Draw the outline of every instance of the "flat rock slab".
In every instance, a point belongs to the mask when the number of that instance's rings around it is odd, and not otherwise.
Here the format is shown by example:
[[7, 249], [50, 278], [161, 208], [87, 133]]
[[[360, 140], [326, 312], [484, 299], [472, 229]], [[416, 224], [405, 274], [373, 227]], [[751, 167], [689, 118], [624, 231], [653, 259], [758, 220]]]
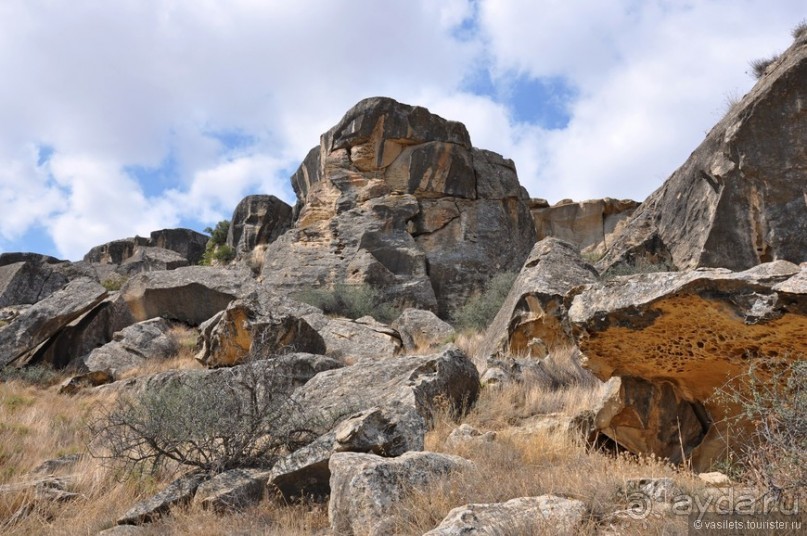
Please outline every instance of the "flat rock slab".
[[540, 534], [573, 535], [580, 533], [581, 527], [587, 513], [587, 509], [582, 501], [549, 495], [536, 497], [525, 497], [513, 499], [503, 503], [481, 504], [469, 504], [451, 510], [438, 527], [424, 534], [424, 536], [488, 536]]
[[118, 525], [138, 525], [150, 522], [169, 511], [171, 507], [181, 504], [185, 504], [191, 501], [199, 486], [208, 478], [206, 474], [192, 473], [183, 476], [172, 482], [163, 490], [154, 496], [135, 505], [116, 521]]

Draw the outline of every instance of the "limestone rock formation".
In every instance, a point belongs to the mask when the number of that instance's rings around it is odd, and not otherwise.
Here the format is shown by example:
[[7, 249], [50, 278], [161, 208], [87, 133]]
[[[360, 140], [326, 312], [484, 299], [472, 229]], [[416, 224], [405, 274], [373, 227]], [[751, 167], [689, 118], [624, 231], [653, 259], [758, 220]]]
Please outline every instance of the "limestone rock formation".
[[100, 303], [107, 295], [106, 290], [97, 283], [87, 279], [78, 279], [27, 309], [7, 325], [0, 327], [0, 368], [14, 361], [25, 362], [41, 343], [46, 341], [67, 325]]
[[327, 496], [330, 492], [330, 475], [329, 462], [332, 455], [338, 452], [363, 452], [388, 457], [398, 456], [406, 452], [423, 450], [426, 427], [426, 423], [414, 407], [393, 404], [385, 407], [373, 407], [355, 414], [342, 421], [331, 431], [321, 436], [308, 445], [290, 454], [276, 463], [269, 474], [268, 482], [272, 489], [279, 492], [288, 500], [303, 497], [314, 497]]
[[113, 340], [101, 347], [94, 350], [82, 360], [89, 371], [108, 371], [115, 377], [126, 371], [141, 366], [146, 359], [172, 357], [179, 349], [177, 343], [169, 334], [172, 325], [163, 318], [156, 318], [131, 325], [113, 335]]
[[162, 248], [144, 246], [135, 248], [131, 256], [125, 259], [117, 268], [115, 272], [125, 277], [131, 276], [141, 272], [165, 270], [172, 270], [189, 265], [188, 260], [180, 254], [174, 251]]
[[554, 237], [572, 243], [579, 251], [594, 254], [602, 253], [610, 244], [618, 225], [632, 215], [639, 203], [635, 201], [606, 198], [578, 202], [563, 200], [551, 206], [538, 202], [531, 202], [531, 213], [535, 223], [537, 237], [539, 241], [547, 237]]
[[259, 501], [263, 498], [269, 473], [265, 470], [259, 469], [233, 469], [214, 476], [200, 485], [197, 489], [193, 499], [193, 503], [220, 513], [225, 513], [229, 511], [238, 511]]
[[784, 365], [807, 354], [807, 264], [800, 267], [785, 261], [775, 261], [741, 272], [718, 269], [642, 274], [594, 283], [574, 297], [568, 313], [575, 336], [588, 367], [602, 380], [620, 375], [621, 387], [609, 410], [598, 416], [600, 430], [634, 452], [651, 452], [679, 462], [683, 455], [692, 457], [697, 469], [703, 467], [726, 448], [721, 438], [725, 418], [732, 409], [711, 400], [715, 390], [747, 370], [750, 364], [773, 359]]
[[332, 529], [336, 536], [380, 536], [394, 533], [394, 519], [389, 516], [395, 504], [402, 499], [408, 489], [422, 489], [442, 477], [454, 472], [472, 469], [472, 463], [460, 457], [430, 452], [410, 452], [396, 458], [384, 458], [373, 454], [345, 453], [334, 454], [330, 459], [331, 482], [331, 497], [328, 511]]
[[298, 198], [294, 227], [267, 248], [262, 274], [267, 283], [291, 291], [340, 283], [367, 284], [383, 291], [388, 301], [447, 314], [487, 281], [493, 274], [518, 268], [536, 239], [525, 190], [519, 185], [513, 162], [488, 151], [472, 148], [465, 126], [435, 116], [423, 108], [408, 106], [387, 98], [370, 98], [357, 103], [337, 125], [322, 135], [320, 146], [310, 152], [291, 181]]
[[797, 263], [807, 261], [807, 122], [804, 118], [807, 95], [807, 43], [798, 40], [780, 56], [750, 92], [726, 114], [684, 164], [657, 190], [644, 201], [623, 228], [598, 266], [603, 270], [619, 264], [634, 264], [645, 256], [668, 261], [680, 269], [699, 267], [723, 267], [735, 270], [742, 270], [767, 261], [781, 259]]
[[152, 232], [149, 238], [139, 236], [117, 240], [94, 247], [84, 256], [84, 260], [91, 263], [119, 265], [134, 255], [139, 248], [159, 248], [177, 253], [191, 265], [198, 264], [202, 258], [209, 236], [189, 229], [178, 229], [165, 229]]
[[[438, 401], [449, 404], [456, 409], [461, 409], [475, 402], [479, 391], [479, 375], [473, 363], [455, 346], [440, 353], [428, 356], [409, 356], [392, 358], [380, 361], [364, 361], [355, 365], [319, 374], [295, 392], [293, 399], [312, 416], [306, 420], [312, 423], [310, 429], [321, 434], [328, 432], [333, 424], [370, 407], [385, 407], [395, 403], [415, 408], [426, 421], [430, 423]], [[315, 426], [320, 421], [325, 428]]]
[[29, 254], [0, 254], [0, 309], [9, 306], [25, 304], [34, 304], [64, 287], [69, 279], [60, 271], [53, 266], [62, 261], [59, 261], [51, 257]]
[[178, 478], [156, 495], [135, 505], [116, 521], [118, 525], [137, 525], [153, 521], [167, 512], [176, 505], [190, 503], [197, 489], [208, 477], [203, 473], [193, 472]]
[[129, 280], [119, 293], [128, 306], [134, 319], [140, 321], [160, 317], [181, 321], [193, 325], [198, 325], [226, 308], [230, 302], [253, 291], [256, 286], [252, 278], [238, 271], [198, 266], [190, 266], [175, 270], [141, 273]]
[[231, 220], [226, 243], [240, 256], [252, 251], [256, 246], [269, 244], [290, 228], [292, 223], [292, 207], [276, 197], [271, 195], [250, 195], [241, 200], [234, 210]]
[[487, 504], [470, 504], [452, 509], [438, 527], [424, 534], [424, 536], [497, 536], [503, 534], [538, 534], [549, 533], [557, 535], [572, 535], [580, 533], [581, 526], [587, 513], [587, 509], [582, 501], [549, 495], [516, 498], [503, 503]]
[[581, 259], [579, 253], [571, 244], [555, 238], [546, 238], [534, 246], [504, 303], [488, 329], [481, 350], [483, 356], [502, 355], [544, 357], [554, 348], [573, 345], [571, 327], [567, 322], [568, 294], [575, 288], [597, 281], [599, 276], [596, 270]]
[[456, 334], [454, 328], [449, 324], [441, 320], [431, 312], [417, 309], [407, 308], [401, 314], [390, 326], [397, 330], [400, 334], [405, 350], [409, 353], [421, 348], [436, 347], [449, 341]]

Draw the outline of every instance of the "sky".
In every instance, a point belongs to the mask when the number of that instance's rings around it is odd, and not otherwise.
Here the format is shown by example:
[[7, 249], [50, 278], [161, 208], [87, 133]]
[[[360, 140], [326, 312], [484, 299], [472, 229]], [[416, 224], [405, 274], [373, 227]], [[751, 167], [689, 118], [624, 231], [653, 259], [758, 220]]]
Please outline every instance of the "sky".
[[496, 151], [515, 161], [520, 180], [532, 197], [581, 200], [603, 196], [643, 200], [683, 162], [725, 112], [729, 101], [745, 94], [754, 84], [748, 61], [780, 52], [792, 44], [791, 29], [807, 17], [804, 0], [195, 0], [0, 0], [0, 252], [33, 251], [77, 261], [94, 245], [163, 228], [184, 227], [201, 230], [229, 217], [240, 199], [254, 193], [274, 194], [292, 204], [295, 200], [288, 179], [320, 136], [360, 99], [382, 94], [466, 124], [475, 146]]

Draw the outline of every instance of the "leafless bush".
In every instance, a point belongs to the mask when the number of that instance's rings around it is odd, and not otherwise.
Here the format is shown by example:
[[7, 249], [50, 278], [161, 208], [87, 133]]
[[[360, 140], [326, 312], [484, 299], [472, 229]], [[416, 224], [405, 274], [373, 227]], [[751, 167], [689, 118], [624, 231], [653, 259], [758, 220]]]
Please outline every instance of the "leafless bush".
[[792, 493], [803, 493], [807, 486], [807, 361], [799, 359], [786, 366], [767, 360], [760, 364], [751, 365], [745, 374], [727, 383], [714, 397], [728, 406], [740, 408], [740, 412], [735, 419], [737, 428], [750, 427], [753, 431], [752, 436], [741, 452], [742, 458], [740, 462], [747, 476], [776, 495]]
[[753, 60], [749, 63], [753, 74], [755, 78], [760, 79], [765, 73], [768, 67], [778, 59], [779, 55], [774, 55], [768, 58], [761, 58]]
[[229, 369], [224, 369], [216, 374], [191, 373], [169, 376], [163, 381], [152, 381], [139, 394], [119, 397], [109, 408], [100, 409], [90, 427], [92, 436], [91, 453], [95, 456], [154, 471], [169, 461], [213, 472], [218, 472], [237, 467], [270, 465], [279, 457], [308, 443], [316, 436], [302, 424], [301, 412], [292, 399], [293, 379], [276, 371], [270, 362], [256, 362]]
[[791, 34], [794, 39], [797, 40], [807, 35], [807, 19], [805, 19], [800, 22], [792, 29]]

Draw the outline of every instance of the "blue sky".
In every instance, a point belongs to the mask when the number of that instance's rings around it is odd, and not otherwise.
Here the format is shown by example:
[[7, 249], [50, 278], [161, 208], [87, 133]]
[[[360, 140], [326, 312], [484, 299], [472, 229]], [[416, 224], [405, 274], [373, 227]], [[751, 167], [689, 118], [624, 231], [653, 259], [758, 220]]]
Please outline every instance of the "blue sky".
[[0, 251], [35, 251], [77, 260], [93, 245], [166, 227], [184, 226], [200, 230], [230, 216], [237, 202], [248, 193], [270, 193], [294, 202], [288, 178], [321, 134], [361, 98], [383, 94], [465, 123], [476, 146], [494, 150], [516, 161], [521, 181], [533, 197], [582, 199], [607, 196], [642, 200], [681, 164], [725, 111], [727, 98], [744, 94], [753, 84], [747, 62], [785, 49], [791, 43], [790, 29], [807, 16], [802, 0], [534, 0], [406, 0], [396, 1], [140, 0], [92, 1], [0, 0], [0, 188]]

